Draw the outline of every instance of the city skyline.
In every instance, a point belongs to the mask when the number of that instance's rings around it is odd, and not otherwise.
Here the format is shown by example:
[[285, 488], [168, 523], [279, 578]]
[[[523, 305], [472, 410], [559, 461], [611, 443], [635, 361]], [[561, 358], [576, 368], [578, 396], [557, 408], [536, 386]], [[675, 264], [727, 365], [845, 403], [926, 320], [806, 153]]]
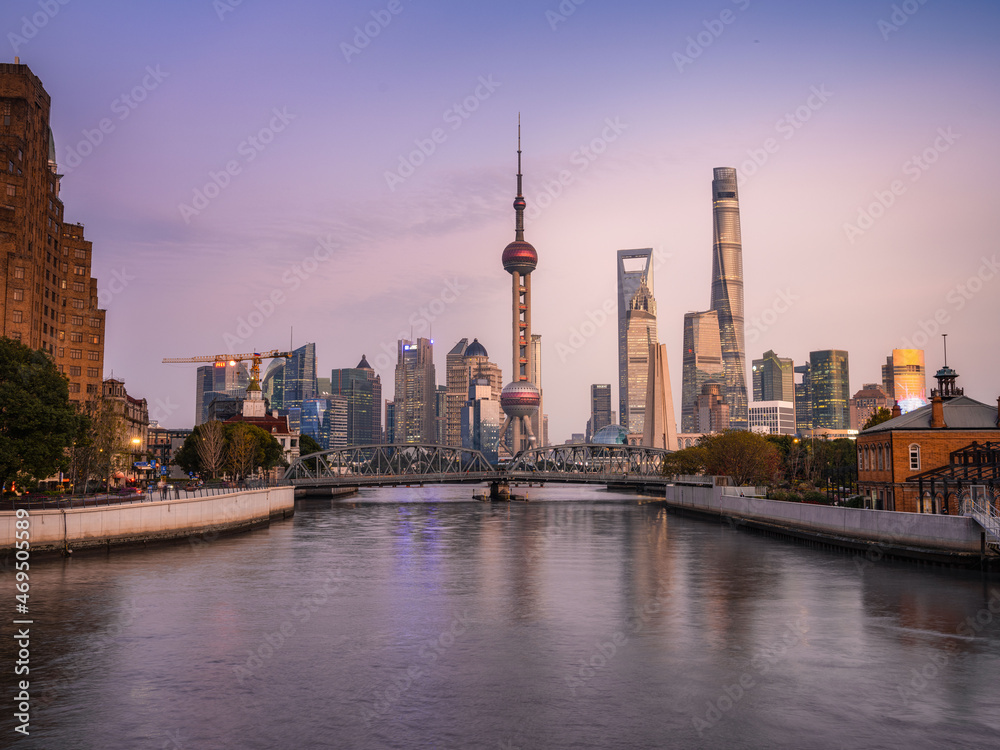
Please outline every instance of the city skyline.
[[[993, 43], [1000, 11], [984, 3], [926, 4], [889, 29], [892, 7], [850, 3], [821, 9], [734, 3], [729, 24], [702, 6], [610, 8], [584, 3], [560, 21], [534, 3], [450, 10], [444, 24], [432, 8], [406, 5], [362, 48], [353, 39], [383, 6], [298, 3], [279, 10], [242, 4], [220, 15], [210, 4], [145, 9], [125, 16], [100, 4], [64, 6], [30, 37], [21, 30], [38, 4], [15, 2], [4, 7], [9, 49], [39, 77], [48, 92], [67, 222], [84, 223], [107, 322], [104, 376], [114, 371], [165, 426], [191, 426], [194, 368], [159, 364], [165, 356], [286, 347], [293, 326], [295, 343], [317, 342], [317, 371], [351, 366], [362, 352], [389, 384], [398, 338], [434, 337], [446, 348], [467, 335], [496, 353], [506, 349], [507, 279], [494, 254], [509, 236], [510, 154], [517, 111], [524, 112], [526, 225], [544, 257], [537, 270], [533, 328], [544, 333], [548, 412], [553, 443], [583, 429], [591, 383], [615, 381], [614, 283], [606, 269], [621, 247], [654, 247], [660, 340], [679, 363], [684, 312], [705, 309], [704, 280], [712, 275], [707, 176], [716, 165], [736, 167], [740, 186], [748, 361], [770, 348], [801, 364], [812, 350], [841, 349], [850, 352], [852, 383], [876, 382], [888, 350], [922, 347], [930, 372], [943, 364], [938, 333], [950, 332], [950, 357], [973, 398], [995, 399], [989, 356], [994, 342], [980, 340], [980, 322], [1000, 313], [984, 164], [997, 161], [998, 98], [987, 94], [1000, 57]], [[509, 47], [515, 37], [527, 48], [526, 75], [510, 72]], [[445, 39], [458, 42], [463, 65], [438, 55], [416, 64]], [[712, 104], [722, 99], [731, 107], [721, 124]], [[557, 109], [550, 102], [553, 86], [566, 90]], [[599, 60], [585, 52], [599, 44], [610, 53]], [[671, 389], [680, 394], [680, 367], [674, 366]]]

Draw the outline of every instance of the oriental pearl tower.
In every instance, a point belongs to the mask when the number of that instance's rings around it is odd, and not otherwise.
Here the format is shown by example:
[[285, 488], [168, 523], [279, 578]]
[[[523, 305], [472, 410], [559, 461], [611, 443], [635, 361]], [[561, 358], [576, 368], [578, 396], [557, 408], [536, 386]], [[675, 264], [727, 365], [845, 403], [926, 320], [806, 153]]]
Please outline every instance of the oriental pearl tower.
[[520, 120], [518, 126], [518, 151], [517, 194], [513, 203], [516, 218], [515, 229], [515, 240], [506, 246], [502, 255], [503, 268], [512, 276], [512, 314], [513, 380], [503, 388], [500, 399], [501, 406], [506, 416], [501, 432], [500, 439], [502, 444], [509, 428], [513, 429], [511, 443], [511, 448], [514, 455], [523, 450], [534, 447], [536, 440], [531, 427], [531, 419], [538, 410], [540, 402], [540, 390], [530, 381], [531, 365], [531, 285], [530, 275], [537, 265], [537, 254], [533, 246], [524, 240], [524, 211], [526, 204], [522, 192]]

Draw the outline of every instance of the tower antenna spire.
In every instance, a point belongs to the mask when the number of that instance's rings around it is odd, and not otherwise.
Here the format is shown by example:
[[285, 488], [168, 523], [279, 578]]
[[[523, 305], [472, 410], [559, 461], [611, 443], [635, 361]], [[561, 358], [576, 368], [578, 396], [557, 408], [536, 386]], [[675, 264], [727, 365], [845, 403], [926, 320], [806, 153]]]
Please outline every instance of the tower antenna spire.
[[518, 113], [518, 147], [517, 151], [518, 157], [517, 186], [517, 192], [514, 203], [516, 215], [516, 230], [515, 241], [524, 241], [524, 221], [523, 214], [526, 203], [523, 197], [522, 192], [521, 153], [521, 134], [520, 113]]
[[942, 334], [944, 349], [944, 366], [947, 367], [947, 332]]

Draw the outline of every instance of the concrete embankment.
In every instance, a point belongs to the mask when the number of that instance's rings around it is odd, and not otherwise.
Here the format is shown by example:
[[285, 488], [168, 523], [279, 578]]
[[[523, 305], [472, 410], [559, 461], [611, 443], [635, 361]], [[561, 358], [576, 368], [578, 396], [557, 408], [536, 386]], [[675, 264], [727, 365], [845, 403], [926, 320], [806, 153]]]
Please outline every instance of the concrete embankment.
[[666, 486], [664, 503], [673, 509], [725, 519], [735, 525], [751, 527], [784, 536], [804, 539], [837, 547], [862, 551], [870, 558], [895, 557], [943, 564], [979, 567], [982, 563], [997, 568], [998, 556], [987, 553], [982, 528], [971, 517], [879, 511], [780, 501], [751, 496], [742, 496], [739, 489], [717, 486], [689, 486], [675, 484]]
[[[271, 520], [291, 516], [294, 512], [294, 491], [290, 486], [233, 492], [229, 494], [97, 507], [37, 510], [29, 511], [31, 554], [115, 546], [134, 545], [200, 536], [206, 534], [233, 533], [269, 525]], [[17, 517], [15, 511], [2, 511], [0, 515], [0, 556], [15, 549]]]

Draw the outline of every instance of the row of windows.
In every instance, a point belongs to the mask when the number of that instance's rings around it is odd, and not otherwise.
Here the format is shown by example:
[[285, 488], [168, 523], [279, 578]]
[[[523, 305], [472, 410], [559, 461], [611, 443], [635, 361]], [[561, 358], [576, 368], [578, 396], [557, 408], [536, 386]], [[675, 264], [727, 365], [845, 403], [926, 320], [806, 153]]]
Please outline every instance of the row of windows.
[[[892, 459], [890, 446], [886, 444], [873, 447], [865, 446], [859, 452], [859, 465], [862, 470], [886, 470], [891, 468]], [[909, 467], [911, 471], [920, 471], [920, 445], [913, 443], [908, 446], [909, 458]]]

